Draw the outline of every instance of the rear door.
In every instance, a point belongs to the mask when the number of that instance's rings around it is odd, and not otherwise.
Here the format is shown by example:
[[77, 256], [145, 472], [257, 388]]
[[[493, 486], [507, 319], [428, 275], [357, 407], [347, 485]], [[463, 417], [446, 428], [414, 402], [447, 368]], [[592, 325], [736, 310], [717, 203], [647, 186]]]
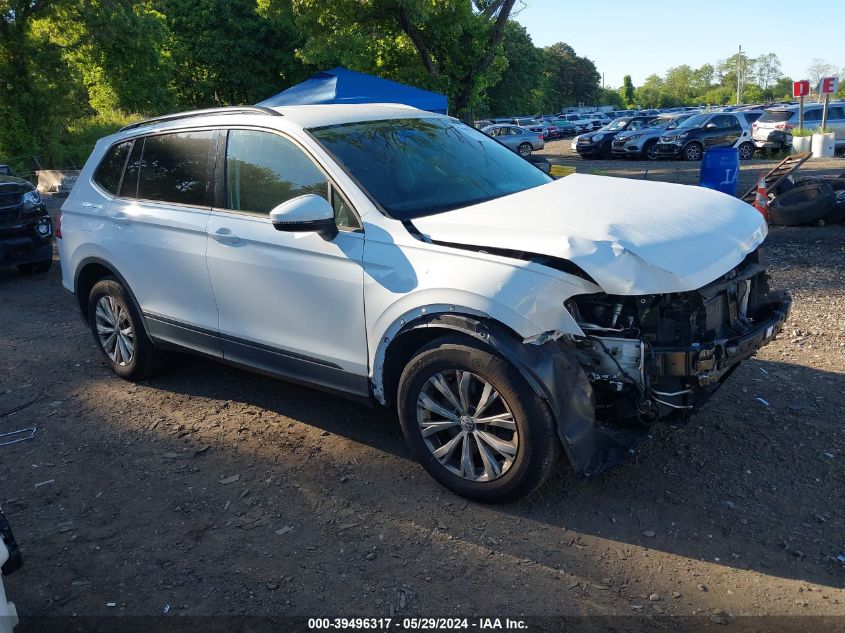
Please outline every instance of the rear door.
[[218, 317], [205, 259], [207, 237], [206, 226], [211, 212], [212, 178], [215, 161], [215, 132], [211, 130], [188, 130], [139, 137], [109, 151], [106, 158], [117, 162], [126, 155], [126, 165], [119, 180], [104, 178], [95, 183], [103, 190], [118, 193], [103, 197], [102, 204], [82, 203], [102, 215], [102, 244], [110, 261], [125, 279], [139, 303], [151, 333], [159, 339], [187, 345], [216, 356], [223, 354], [216, 335]]
[[[362, 264], [364, 237], [361, 224], [350, 205], [303, 148], [293, 140], [275, 131], [232, 128], [221, 142], [221, 160], [216, 174], [220, 185], [208, 225], [207, 262], [219, 311], [219, 325], [225, 359], [313, 384], [363, 395], [368, 393], [368, 362], [363, 297], [364, 272]], [[274, 230], [268, 213], [281, 203], [308, 192], [326, 197], [334, 206], [339, 232], [330, 242], [314, 232], [291, 233]]]
[[829, 106], [827, 126], [833, 130], [835, 134], [836, 143], [845, 143], [845, 107], [841, 106]]

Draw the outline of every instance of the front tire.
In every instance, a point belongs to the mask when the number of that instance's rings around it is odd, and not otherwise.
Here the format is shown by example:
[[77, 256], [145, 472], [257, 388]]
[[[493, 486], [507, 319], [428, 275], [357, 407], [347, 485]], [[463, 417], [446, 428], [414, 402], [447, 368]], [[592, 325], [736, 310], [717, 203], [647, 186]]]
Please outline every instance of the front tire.
[[113, 372], [126, 380], [137, 381], [150, 377], [162, 368], [166, 360], [166, 354], [155, 347], [146, 334], [139, 313], [127, 291], [115, 278], [107, 277], [95, 284], [89, 294], [87, 307], [88, 323], [98, 348], [106, 363]]
[[517, 151], [520, 156], [525, 157], [529, 156], [532, 152], [532, 146], [528, 143], [523, 143], [518, 146]]
[[654, 161], [658, 159], [657, 146], [656, 148], [657, 142], [655, 141], [648, 141], [643, 150], [643, 155], [646, 159], [650, 161]]
[[398, 412], [403, 434], [421, 465], [440, 484], [461, 496], [488, 503], [508, 503], [530, 494], [544, 483], [557, 463], [561, 450], [553, 417], [545, 404], [510, 363], [473, 339], [449, 334], [434, 341], [419, 351], [406, 367], [399, 381]]
[[690, 142], [685, 149], [684, 147], [683, 154], [684, 160], [689, 161], [698, 161], [702, 159], [703, 153], [703, 148], [701, 144], [697, 142]]

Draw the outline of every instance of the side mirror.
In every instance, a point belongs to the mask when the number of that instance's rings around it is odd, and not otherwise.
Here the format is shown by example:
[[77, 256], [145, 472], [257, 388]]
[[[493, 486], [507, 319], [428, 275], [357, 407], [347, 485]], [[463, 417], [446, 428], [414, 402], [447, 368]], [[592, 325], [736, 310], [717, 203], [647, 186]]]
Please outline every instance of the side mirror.
[[287, 201], [272, 209], [270, 213], [271, 222], [276, 230], [287, 232], [316, 232], [325, 239], [330, 240], [336, 236], [338, 232], [334, 217], [334, 211], [330, 203], [324, 198], [315, 194], [306, 194]]
[[545, 157], [531, 154], [524, 159], [533, 164], [538, 168], [547, 174], [549, 174], [551, 170], [551, 164]]
[[716, 128], [716, 124], [714, 123], [709, 123], [705, 125], [705, 129], [714, 129]]

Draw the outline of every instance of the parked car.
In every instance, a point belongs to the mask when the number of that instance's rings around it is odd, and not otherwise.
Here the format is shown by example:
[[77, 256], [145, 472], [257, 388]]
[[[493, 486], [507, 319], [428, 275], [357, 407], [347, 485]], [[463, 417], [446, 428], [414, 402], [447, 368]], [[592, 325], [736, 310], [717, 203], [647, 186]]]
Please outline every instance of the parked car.
[[565, 119], [555, 119], [551, 122], [557, 127], [559, 137], [568, 137], [577, 134], [578, 128], [574, 123]]
[[52, 262], [52, 223], [40, 195], [34, 186], [27, 181], [13, 176], [0, 175], [0, 267], [16, 266], [22, 274], [44, 273], [50, 269]]
[[612, 157], [612, 143], [617, 134], [626, 130], [638, 130], [651, 121], [654, 117], [622, 117], [601, 128], [597, 131], [580, 135], [574, 140], [575, 151], [583, 158], [597, 157], [605, 159]]
[[657, 157], [656, 145], [660, 136], [669, 131], [674, 129], [681, 123], [690, 117], [692, 113], [673, 115], [662, 115], [652, 119], [636, 131], [632, 130], [626, 130], [617, 134], [613, 140], [612, 147], [612, 157], [647, 158], [654, 161]]
[[514, 118], [509, 121], [509, 123], [528, 130], [541, 133], [543, 132], [543, 127], [540, 121], [536, 119], [532, 118]]
[[560, 138], [561, 136], [556, 125], [552, 121], [542, 120], [540, 123], [544, 140], [548, 140]]
[[15, 605], [7, 598], [3, 582], [3, 576], [9, 576], [15, 572], [22, 566], [23, 562], [21, 554], [7, 519], [0, 510], [0, 633], [11, 633], [18, 623], [18, 618]]
[[591, 130], [593, 125], [593, 119], [585, 118], [580, 114], [565, 114], [561, 118], [574, 124], [578, 132], [583, 132]]
[[[752, 138], [756, 147], [762, 149], [787, 149], [792, 147], [792, 129], [797, 128], [799, 119], [798, 106], [789, 105], [770, 108], [766, 110], [762, 114], [752, 125]], [[827, 127], [834, 131], [836, 148], [845, 147], [845, 102], [833, 102], [829, 104]], [[818, 128], [821, 124], [823, 104], [806, 104], [804, 114], [804, 129], [811, 129]]]
[[736, 146], [741, 160], [747, 160], [753, 157], [755, 146], [751, 139], [751, 122], [760, 116], [760, 112], [720, 112], [692, 116], [670, 132], [661, 136], [656, 146], [657, 156], [661, 158], [682, 158], [690, 161], [702, 159], [705, 150], [712, 147]]
[[106, 366], [126, 380], [142, 380], [163, 368], [168, 350], [182, 350], [392, 408], [417, 459], [438, 482], [460, 495], [488, 502], [507, 502], [535, 490], [548, 476], [564, 451], [577, 474], [594, 475], [626, 459], [650, 434], [649, 420], [682, 418], [700, 407], [740, 362], [773, 339], [782, 327], [790, 305], [789, 295], [770, 291], [758, 249], [768, 230], [761, 214], [740, 200], [706, 188], [577, 174], [556, 181], [486, 135], [452, 118], [403, 106], [367, 104], [224, 108], [166, 116], [133, 124], [97, 142], [62, 210], [60, 246], [63, 288], [73, 294]]
[[494, 125], [483, 128], [481, 131], [516, 152], [521, 156], [526, 157], [530, 155], [532, 151], [543, 149], [545, 145], [545, 141], [542, 132], [535, 132], [513, 125]]

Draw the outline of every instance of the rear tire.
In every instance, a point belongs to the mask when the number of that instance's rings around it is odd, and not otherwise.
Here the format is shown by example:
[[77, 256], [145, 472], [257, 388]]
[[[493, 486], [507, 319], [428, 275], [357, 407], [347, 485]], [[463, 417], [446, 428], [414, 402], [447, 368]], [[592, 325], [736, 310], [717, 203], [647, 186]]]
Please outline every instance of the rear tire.
[[49, 271], [52, 266], [52, 259], [39, 262], [21, 264], [16, 267], [21, 274], [27, 275], [40, 274]]
[[747, 142], [741, 144], [738, 148], [739, 159], [743, 161], [752, 159], [754, 155], [756, 148], [753, 143]]
[[126, 289], [114, 277], [106, 277], [95, 284], [89, 294], [87, 307], [88, 323], [97, 346], [107, 365], [115, 374], [127, 380], [136, 381], [146, 379], [161, 370], [166, 362], [167, 357], [166, 353], [156, 348], [146, 334], [140, 314]]
[[532, 146], [528, 143], [522, 143], [517, 147], [517, 151], [520, 156], [525, 157], [529, 156], [533, 152]]
[[772, 223], [785, 226], [799, 226], [813, 223], [827, 215], [833, 209], [835, 198], [833, 190], [829, 184], [812, 184], [803, 186], [798, 186], [776, 197], [769, 208]]
[[440, 484], [459, 495], [486, 503], [507, 503], [529, 495], [544, 483], [557, 464], [561, 449], [553, 417], [545, 404], [510, 363], [470, 337], [448, 335], [439, 338], [423, 348], [409, 361], [399, 381], [397, 407], [403, 434], [421, 465]]
[[703, 147], [700, 143], [696, 142], [691, 142], [683, 149], [683, 156], [684, 160], [689, 161], [700, 161], [703, 156]]

